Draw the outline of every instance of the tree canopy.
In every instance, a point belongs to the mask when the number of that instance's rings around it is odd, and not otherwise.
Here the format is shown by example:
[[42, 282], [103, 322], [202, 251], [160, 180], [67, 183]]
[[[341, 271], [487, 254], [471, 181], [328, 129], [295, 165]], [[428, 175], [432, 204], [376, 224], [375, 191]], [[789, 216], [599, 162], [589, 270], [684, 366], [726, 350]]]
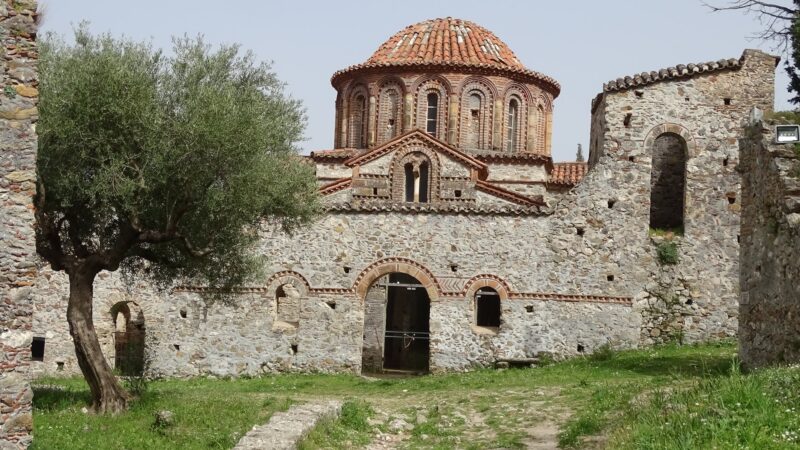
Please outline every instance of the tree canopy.
[[233, 45], [213, 49], [200, 38], [175, 38], [173, 52], [168, 55], [145, 44], [106, 35], [92, 36], [83, 26], [76, 31], [74, 46], [52, 36], [44, 40], [41, 53], [40, 112], [36, 215], [37, 249], [54, 270], [65, 271], [70, 278], [70, 297], [67, 314], [79, 364], [92, 390], [96, 410], [113, 412], [125, 407], [124, 397], [101, 354], [92, 322], [92, 285], [97, 272], [118, 269], [150, 279], [162, 287], [177, 282], [204, 284], [223, 293], [243, 283], [260, 269], [256, 243], [265, 237], [259, 227], [266, 222], [289, 231], [311, 220], [320, 209], [313, 169], [298, 156], [295, 143], [302, 138], [305, 117], [300, 103], [284, 95], [283, 86], [267, 64], [257, 64], [254, 57]]

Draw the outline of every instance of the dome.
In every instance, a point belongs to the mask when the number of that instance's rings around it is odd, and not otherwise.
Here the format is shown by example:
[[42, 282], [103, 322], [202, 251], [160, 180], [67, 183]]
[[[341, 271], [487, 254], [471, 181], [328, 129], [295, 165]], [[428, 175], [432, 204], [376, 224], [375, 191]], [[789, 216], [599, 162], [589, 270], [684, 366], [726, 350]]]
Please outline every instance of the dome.
[[427, 20], [408, 26], [392, 36], [379, 47], [364, 63], [351, 66], [334, 74], [332, 80], [334, 87], [343, 75], [370, 70], [405, 68], [424, 68], [446, 70], [490, 71], [516, 77], [528, 81], [544, 82], [557, 97], [561, 86], [552, 78], [526, 68], [520, 61], [511, 49], [492, 32], [470, 21], [448, 17]]
[[427, 20], [407, 27], [394, 35], [381, 45], [375, 53], [367, 60], [365, 64], [385, 64], [400, 65], [426, 63], [490, 66], [506, 69], [526, 70], [511, 49], [491, 32], [473, 22], [449, 18]]

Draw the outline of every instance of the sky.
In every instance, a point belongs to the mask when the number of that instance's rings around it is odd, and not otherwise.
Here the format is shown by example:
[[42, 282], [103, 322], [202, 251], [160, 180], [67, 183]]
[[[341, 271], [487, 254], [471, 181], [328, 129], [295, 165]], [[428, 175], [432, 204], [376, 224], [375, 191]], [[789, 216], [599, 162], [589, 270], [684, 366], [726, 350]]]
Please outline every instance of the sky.
[[[449, 16], [472, 21], [492, 31], [511, 48], [526, 67], [558, 79], [563, 90], [554, 103], [552, 155], [555, 161], [574, 160], [577, 144], [582, 144], [587, 155], [590, 125], [590, 102], [608, 80], [676, 65], [740, 57], [744, 48], [757, 48], [774, 53], [774, 44], [752, 39], [752, 35], [763, 28], [756, 16], [735, 12], [713, 13], [698, 0], [524, 0], [405, 0], [401, 2], [382, 0], [351, 1], [295, 0], [239, 0], [235, 2], [200, 0], [40, 0], [46, 10], [41, 32], [51, 31], [69, 38], [74, 27], [85, 19], [93, 32], [106, 32], [152, 42], [157, 47], [170, 48], [172, 35], [204, 35], [209, 43], [238, 43], [264, 61], [270, 61], [289, 94], [303, 102], [307, 112], [306, 139], [298, 144], [305, 152], [333, 148], [335, 91], [330, 84], [330, 76], [337, 70], [365, 61], [384, 41], [404, 27], [426, 19]], [[788, 80], [781, 65], [776, 72], [776, 109], [791, 109], [786, 90]], [[779, 4], [791, 4], [789, 0], [775, 0]]]

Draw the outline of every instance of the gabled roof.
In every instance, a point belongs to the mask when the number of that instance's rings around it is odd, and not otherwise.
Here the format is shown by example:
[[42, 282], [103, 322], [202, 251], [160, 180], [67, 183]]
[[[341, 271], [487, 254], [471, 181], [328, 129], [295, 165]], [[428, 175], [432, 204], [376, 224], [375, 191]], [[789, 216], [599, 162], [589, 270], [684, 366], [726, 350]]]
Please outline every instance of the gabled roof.
[[344, 189], [348, 187], [352, 184], [352, 177], [344, 177], [346, 178], [341, 178], [325, 185], [319, 188], [319, 194], [324, 196], [337, 192]]
[[510, 202], [525, 206], [546, 206], [546, 204], [540, 197], [538, 198], [529, 197], [501, 187], [492, 183], [480, 180], [476, 180], [476, 189]]
[[442, 153], [470, 167], [481, 171], [486, 170], [487, 165], [476, 158], [469, 155], [439, 140], [427, 133], [419, 129], [414, 129], [395, 138], [387, 142], [382, 145], [364, 153], [356, 155], [344, 161], [344, 164], [350, 167], [357, 165], [361, 165], [379, 158], [393, 151], [402, 146], [417, 140], [434, 148], [437, 152]]
[[316, 161], [325, 160], [342, 160], [350, 158], [355, 155], [364, 151], [353, 148], [340, 148], [336, 149], [311, 151], [310, 158]]

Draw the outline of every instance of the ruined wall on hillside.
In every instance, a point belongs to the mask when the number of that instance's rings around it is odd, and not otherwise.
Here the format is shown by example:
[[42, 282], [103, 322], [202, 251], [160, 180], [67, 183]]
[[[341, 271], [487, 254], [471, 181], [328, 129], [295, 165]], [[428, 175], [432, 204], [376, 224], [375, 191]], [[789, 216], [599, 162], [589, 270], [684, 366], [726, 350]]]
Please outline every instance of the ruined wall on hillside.
[[747, 138], [740, 141], [740, 164], [742, 175], [741, 259], [740, 268], [741, 296], [739, 330], [740, 355], [743, 364], [749, 369], [774, 364], [800, 362], [800, 155], [793, 144], [773, 144], [772, 128], [759, 122], [751, 126]]
[[32, 290], [36, 276], [32, 199], [35, 189], [35, 161], [37, 144], [35, 126], [37, 118], [36, 21], [36, 2], [28, 0], [1, 0], [0, 5], [0, 108], [0, 345], [3, 351], [0, 360], [0, 448], [26, 448], [31, 441], [32, 419], [31, 403], [32, 393], [27, 378], [30, 357], [32, 314]]

